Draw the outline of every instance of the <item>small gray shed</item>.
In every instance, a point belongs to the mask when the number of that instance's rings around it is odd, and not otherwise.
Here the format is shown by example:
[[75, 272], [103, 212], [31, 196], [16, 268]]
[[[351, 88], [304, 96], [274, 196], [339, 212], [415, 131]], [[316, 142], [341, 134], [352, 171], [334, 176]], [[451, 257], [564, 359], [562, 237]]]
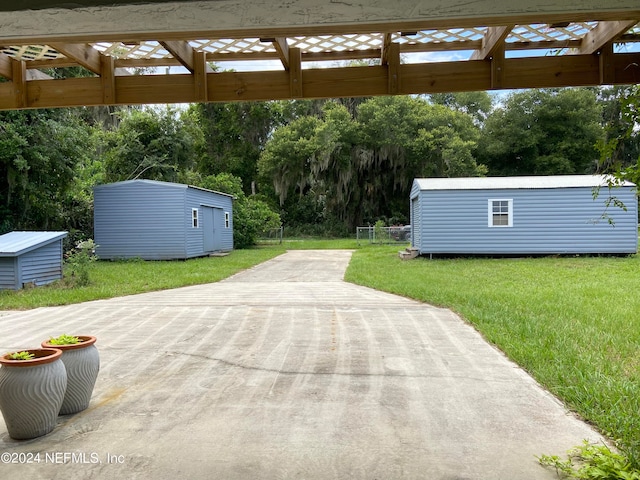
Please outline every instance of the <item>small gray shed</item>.
[[131, 180], [94, 187], [94, 239], [97, 245], [96, 254], [102, 259], [140, 258], [150, 260], [184, 259], [207, 255], [214, 252], [229, 251], [233, 249], [233, 196], [183, 184], [146, 180]]
[[25, 284], [44, 285], [63, 277], [63, 247], [62, 242], [68, 232], [22, 231], [15, 231], [0, 236], [0, 289], [10, 289], [17, 290], [23, 288]]
[[[611, 191], [606, 187], [605, 177], [592, 175], [461, 178], [431, 178], [414, 180], [410, 196], [411, 208], [412, 245], [421, 254], [485, 254], [489, 255], [518, 254], [585, 254], [589, 253], [628, 254], [637, 252], [638, 242], [638, 217], [635, 185], [627, 182]], [[628, 210], [612, 206], [607, 209], [604, 201], [611, 195], [622, 201]], [[598, 198], [593, 197], [594, 187], [601, 187]], [[603, 213], [615, 222], [613, 227]]]

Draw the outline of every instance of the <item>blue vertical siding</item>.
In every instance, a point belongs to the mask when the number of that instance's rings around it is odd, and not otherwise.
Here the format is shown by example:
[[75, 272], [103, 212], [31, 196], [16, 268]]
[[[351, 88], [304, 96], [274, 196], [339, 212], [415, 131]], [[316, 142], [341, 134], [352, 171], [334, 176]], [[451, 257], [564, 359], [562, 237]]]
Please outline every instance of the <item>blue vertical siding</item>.
[[5, 257], [7, 258], [0, 257], [0, 289], [19, 289], [20, 287], [18, 282], [17, 265], [17, 258], [13, 257]]
[[0, 236], [0, 289], [20, 289], [26, 284], [31, 283], [37, 286], [44, 285], [62, 278], [63, 274], [63, 240], [67, 233], [61, 232], [21, 231], [23, 232], [11, 232]]
[[18, 257], [19, 273], [20, 271], [19, 285], [21, 286], [28, 283], [32, 283], [38, 286], [47, 284], [63, 277], [62, 246], [62, 240], [57, 241], [43, 246]]
[[[187, 249], [188, 255], [193, 256], [202, 255], [204, 251], [204, 235], [203, 228], [207, 227], [203, 217], [203, 208], [219, 208], [222, 212], [222, 216], [213, 216], [218, 220], [214, 228], [221, 230], [221, 244], [217, 250], [224, 251], [231, 251], [233, 248], [233, 227], [231, 223], [228, 229], [224, 224], [224, 212], [229, 212], [232, 219], [232, 197], [229, 196], [195, 188], [188, 188], [186, 194], [185, 212], [187, 236]], [[194, 229], [191, 225], [191, 208], [199, 208], [199, 229]]]
[[[559, 254], [582, 253], [635, 253], [637, 249], [638, 233], [637, 199], [631, 186], [618, 188], [613, 194], [627, 206], [627, 211], [611, 206], [605, 213], [614, 221], [614, 226], [601, 217], [605, 211], [604, 202], [609, 193], [603, 191], [594, 201], [591, 188], [582, 187], [567, 188], [505, 189], [477, 190], [423, 190], [414, 194], [420, 200], [420, 216], [414, 220], [419, 231], [416, 235], [417, 246], [422, 254]], [[488, 227], [488, 203], [489, 199], [512, 199], [513, 227]]]
[[[203, 222], [202, 209], [203, 205], [220, 206], [231, 212], [232, 197], [180, 184], [142, 180], [136, 180], [98, 186], [94, 190], [94, 238], [98, 245], [97, 256], [104, 259], [133, 258], [137, 257], [149, 260], [182, 259], [205, 255], [203, 248]], [[224, 246], [224, 250], [232, 250], [233, 246], [232, 230], [226, 233]], [[192, 226], [192, 208], [199, 209], [197, 229]]]
[[119, 183], [97, 186], [94, 190], [94, 239], [98, 246], [96, 250], [98, 257], [103, 259], [140, 258], [152, 260], [182, 258], [186, 257], [184, 220], [183, 216], [185, 200], [184, 196], [185, 186], [146, 181], [129, 181]]

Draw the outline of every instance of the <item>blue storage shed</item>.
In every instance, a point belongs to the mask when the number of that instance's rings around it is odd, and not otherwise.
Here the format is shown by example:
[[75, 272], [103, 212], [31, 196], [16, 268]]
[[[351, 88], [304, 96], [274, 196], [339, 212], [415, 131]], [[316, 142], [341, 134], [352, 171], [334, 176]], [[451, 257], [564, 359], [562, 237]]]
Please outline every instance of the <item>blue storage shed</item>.
[[183, 184], [146, 180], [129, 180], [94, 187], [94, 239], [97, 245], [96, 254], [101, 259], [139, 258], [153, 260], [183, 259], [204, 256], [214, 252], [229, 251], [233, 249], [233, 196], [226, 194]]
[[18, 290], [29, 284], [40, 286], [62, 278], [63, 274], [63, 240], [68, 232], [22, 231], [15, 231], [0, 236], [0, 289], [9, 289]]
[[[421, 255], [442, 254], [478, 254], [482, 255], [525, 254], [585, 254], [590, 253], [627, 254], [636, 253], [638, 244], [638, 208], [635, 185], [628, 182], [609, 191], [605, 177], [596, 175], [459, 178], [431, 178], [414, 180], [410, 196], [412, 236], [412, 245]], [[625, 204], [627, 211], [615, 206], [606, 207], [605, 200], [613, 195]], [[598, 196], [594, 199], [594, 187], [601, 187]]]

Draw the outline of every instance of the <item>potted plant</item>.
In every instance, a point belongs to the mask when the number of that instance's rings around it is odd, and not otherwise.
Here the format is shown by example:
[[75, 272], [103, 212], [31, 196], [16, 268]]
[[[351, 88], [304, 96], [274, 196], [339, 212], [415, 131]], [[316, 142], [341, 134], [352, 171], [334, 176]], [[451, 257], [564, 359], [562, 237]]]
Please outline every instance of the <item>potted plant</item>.
[[42, 342], [42, 348], [56, 348], [62, 350], [62, 361], [66, 368], [68, 379], [66, 392], [59, 413], [63, 415], [80, 412], [88, 407], [99, 370], [99, 354], [95, 346], [96, 336], [71, 336], [66, 334], [55, 338], [51, 338], [47, 341]]
[[55, 428], [59, 411], [63, 401], [67, 384], [67, 376], [65, 367], [61, 360], [62, 351], [51, 348], [25, 350], [3, 355], [0, 359], [0, 408], [10, 437], [16, 439], [28, 439], [37, 437], [47, 434]]

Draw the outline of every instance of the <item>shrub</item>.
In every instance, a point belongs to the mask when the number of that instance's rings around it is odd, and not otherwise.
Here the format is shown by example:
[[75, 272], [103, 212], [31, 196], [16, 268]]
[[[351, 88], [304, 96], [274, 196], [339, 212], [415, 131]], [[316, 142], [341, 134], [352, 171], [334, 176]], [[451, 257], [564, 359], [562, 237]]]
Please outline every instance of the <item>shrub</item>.
[[67, 252], [65, 262], [71, 272], [72, 282], [75, 286], [86, 286], [90, 284], [90, 280], [89, 271], [91, 263], [98, 259], [95, 255], [95, 249], [97, 246], [92, 239], [77, 242], [75, 248]]
[[553, 467], [559, 476], [584, 480], [640, 480], [640, 471], [634, 468], [627, 458], [611, 450], [605, 445], [595, 445], [585, 441], [582, 445], [569, 452], [569, 457], [565, 462], [557, 456], [542, 455], [539, 460], [542, 465]]

